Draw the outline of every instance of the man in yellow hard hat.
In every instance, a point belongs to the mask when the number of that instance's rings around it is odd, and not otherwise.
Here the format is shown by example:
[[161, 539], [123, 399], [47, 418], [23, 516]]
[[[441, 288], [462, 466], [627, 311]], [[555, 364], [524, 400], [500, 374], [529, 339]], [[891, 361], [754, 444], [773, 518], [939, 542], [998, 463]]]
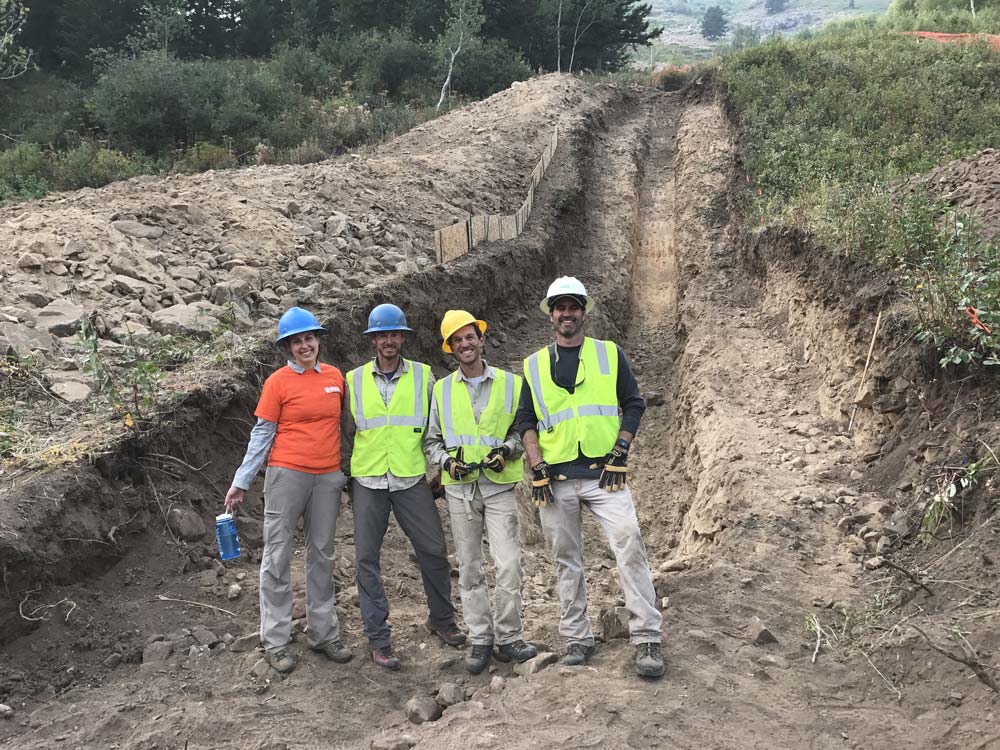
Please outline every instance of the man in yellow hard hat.
[[660, 677], [664, 672], [661, 639], [662, 618], [656, 607], [654, 589], [634, 505], [625, 481], [628, 450], [646, 407], [623, 351], [614, 343], [584, 336], [585, 318], [594, 305], [583, 284], [574, 277], [562, 277], [553, 282], [539, 307], [549, 318], [555, 332], [555, 342], [524, 359], [525, 381], [517, 414], [517, 426], [532, 473], [532, 492], [546, 537], [556, 562], [561, 609], [560, 634], [568, 644], [562, 663], [569, 666], [587, 663], [596, 645], [588, 615], [583, 557], [582, 508], [587, 507], [601, 526], [615, 556], [628, 615], [631, 641], [636, 647], [635, 671], [642, 677]]
[[[482, 358], [487, 324], [464, 310], [448, 310], [441, 323], [442, 350], [454, 356], [459, 366], [454, 373], [435, 383], [424, 449], [430, 462], [442, 467], [442, 482], [447, 496], [460, 572], [459, 583], [464, 618], [472, 647], [465, 661], [466, 671], [477, 675], [489, 664], [495, 645], [497, 660], [522, 662], [537, 655], [537, 649], [524, 641], [521, 617], [521, 568], [517, 503], [513, 487], [523, 476], [522, 446], [514, 425], [522, 378], [490, 365]], [[483, 534], [485, 529], [496, 570], [496, 608], [492, 612], [483, 563]]]

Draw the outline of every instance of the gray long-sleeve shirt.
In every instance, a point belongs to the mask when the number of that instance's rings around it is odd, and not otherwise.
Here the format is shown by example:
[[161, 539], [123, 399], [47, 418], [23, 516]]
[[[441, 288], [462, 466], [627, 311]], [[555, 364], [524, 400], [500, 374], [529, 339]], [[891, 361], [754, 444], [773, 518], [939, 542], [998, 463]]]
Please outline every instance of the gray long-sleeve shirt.
[[[477, 424], [486, 408], [496, 379], [496, 369], [487, 364], [482, 379], [478, 379], [474, 382], [465, 377], [461, 370], [457, 370], [457, 379], [464, 383], [469, 393], [475, 419]], [[429, 424], [424, 440], [424, 450], [430, 462], [443, 468], [450, 455], [445, 446], [442, 434], [440, 415], [436, 400], [431, 405]], [[471, 501], [476, 498], [477, 490], [481, 498], [486, 498], [512, 488], [513, 484], [498, 484], [489, 479], [483, 471], [476, 482], [443, 486], [447, 495], [460, 500]], [[510, 450], [509, 461], [518, 458], [524, 451], [516, 424], [512, 423], [508, 430], [503, 443]]]
[[[341, 414], [341, 466], [343, 471], [352, 476], [350, 468], [357, 427], [351, 409], [350, 379], [346, 383], [343, 408]], [[369, 370], [386, 406], [391, 401], [400, 377], [408, 371], [410, 363], [406, 358], [401, 358], [399, 366], [394, 373], [384, 374], [378, 370], [377, 360], [373, 357]], [[353, 477], [365, 488], [378, 490], [401, 491], [417, 484], [424, 474], [410, 477], [397, 477], [390, 471], [383, 476], [373, 477]], [[428, 403], [430, 403], [435, 379], [431, 372], [426, 385]]]

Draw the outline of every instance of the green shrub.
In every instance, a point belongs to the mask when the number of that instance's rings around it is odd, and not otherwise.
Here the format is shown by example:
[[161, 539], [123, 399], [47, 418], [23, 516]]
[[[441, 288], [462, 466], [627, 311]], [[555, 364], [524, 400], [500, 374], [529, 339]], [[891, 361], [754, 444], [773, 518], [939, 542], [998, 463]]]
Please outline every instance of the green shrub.
[[140, 159], [133, 159], [120, 152], [101, 147], [92, 142], [84, 142], [77, 147], [60, 153], [56, 157], [54, 166], [56, 187], [61, 190], [70, 190], [85, 187], [100, 187], [110, 183], [153, 171], [156, 167], [151, 162]]
[[305, 46], [291, 46], [286, 43], [280, 45], [268, 67], [270, 72], [279, 80], [297, 85], [302, 93], [311, 96], [322, 97], [340, 89], [335, 67], [318, 53]]
[[358, 74], [358, 85], [361, 93], [370, 94], [384, 91], [391, 97], [396, 97], [406, 83], [433, 78], [435, 70], [435, 63], [433, 55], [429, 47], [413, 40], [400, 32], [393, 32], [382, 39], [381, 44], [368, 51], [368, 56], [362, 61]]
[[85, 124], [86, 116], [81, 87], [75, 83], [38, 71], [29, 71], [23, 75], [8, 81], [0, 81], [0, 132], [18, 136], [22, 141], [53, 146], [66, 146], [66, 133], [79, 130]]
[[[453, 73], [452, 88], [461, 95], [477, 98], [484, 98], [507, 88], [514, 82], [527, 79], [532, 73], [522, 55], [502, 40], [490, 39], [467, 45], [456, 59]], [[445, 71], [439, 70], [439, 76], [443, 82]]]
[[41, 197], [48, 192], [51, 175], [51, 167], [48, 157], [37, 145], [29, 143], [19, 143], [12, 148], [0, 152], [0, 201], [25, 200]]
[[173, 168], [179, 172], [187, 172], [191, 173], [238, 167], [238, 161], [228, 148], [207, 142], [198, 142], [184, 152], [180, 159], [174, 162]]

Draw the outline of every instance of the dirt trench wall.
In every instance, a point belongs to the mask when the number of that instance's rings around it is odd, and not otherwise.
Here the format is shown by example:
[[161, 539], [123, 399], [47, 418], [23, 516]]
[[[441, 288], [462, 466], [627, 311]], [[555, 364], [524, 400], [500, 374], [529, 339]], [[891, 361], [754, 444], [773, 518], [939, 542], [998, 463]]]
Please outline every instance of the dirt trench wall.
[[[279, 360], [265, 339], [244, 356], [201, 373], [201, 380], [161, 423], [139, 440], [124, 441], [101, 455], [10, 479], [3, 492], [13, 494], [20, 513], [13, 530], [0, 534], [0, 572], [6, 585], [0, 589], [0, 642], [8, 642], [32, 626], [18, 614], [17, 606], [26, 591], [55, 582], [65, 583], [95, 575], [115, 562], [145, 531], [159, 533], [164, 505], [192, 506], [206, 518], [217, 509], [242, 453], [261, 381]], [[459, 306], [490, 320], [490, 339], [501, 352], [536, 323], [536, 307], [549, 282], [575, 265], [586, 242], [587, 215], [595, 209], [590, 191], [592, 153], [613, 116], [627, 117], [639, 103], [634, 93], [609, 86], [596, 105], [564, 120], [559, 148], [547, 175], [536, 194], [534, 210], [527, 229], [516, 241], [480, 246], [473, 254], [456, 262], [390, 280], [383, 285], [342, 299], [318, 314], [331, 333], [325, 340], [325, 358], [345, 371], [371, 357], [370, 344], [360, 333], [366, 326], [368, 310], [384, 301], [399, 304], [405, 311], [413, 329], [404, 350], [405, 356], [430, 362], [440, 375], [451, 365], [440, 349], [439, 323], [445, 310]], [[621, 299], [622, 279], [630, 274], [628, 239], [635, 229], [625, 226], [616, 265], [586, 279], [600, 299]], [[600, 336], [617, 334], [628, 316], [628, 306], [620, 303], [606, 305], [593, 321], [592, 332]], [[162, 478], [156, 466], [181, 476], [180, 493], [166, 501], [154, 488]], [[632, 154], [632, 178], [639, 179], [639, 156]], [[636, 186], [632, 184], [630, 198], [634, 216]]]

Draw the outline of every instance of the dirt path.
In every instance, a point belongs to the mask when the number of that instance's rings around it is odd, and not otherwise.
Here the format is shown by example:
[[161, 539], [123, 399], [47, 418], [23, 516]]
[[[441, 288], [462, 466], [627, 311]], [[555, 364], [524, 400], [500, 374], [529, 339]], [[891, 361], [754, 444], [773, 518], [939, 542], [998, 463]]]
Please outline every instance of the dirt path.
[[[218, 577], [197, 558], [183, 559], [162, 539], [130, 554], [101, 578], [65, 591], [85, 614], [100, 610], [103, 595], [128, 632], [103, 620], [53, 621], [13, 645], [10, 674], [28, 670], [64, 637], [80, 655], [103, 648], [113, 636], [136, 658], [153, 634], [185, 644], [163, 663], [113, 664], [93, 686], [54, 676], [45, 694], [19, 705], [14, 720], [0, 723], [0, 748], [55, 748], [319, 750], [416, 747], [420, 750], [567, 748], [880, 748], [901, 745], [917, 748], [989, 747], [990, 708], [953, 718], [942, 711], [941, 689], [931, 678], [908, 686], [905, 703], [897, 702], [893, 672], [868, 662], [833, 632], [869, 604], [851, 542], [835, 525], [842, 516], [880, 498], [857, 487], [858, 450], [837, 421], [823, 417], [824, 369], [804, 356], [799, 331], [739, 265], [727, 234], [726, 191], [734, 151], [722, 112], [712, 104], [687, 105], [674, 96], [646, 92], [627, 99], [585, 133], [587, 164], [561, 163], [552, 176], [555, 197], [579, 205], [555, 230], [566, 230], [556, 257], [545, 257], [540, 246], [561, 241], [533, 226], [522, 249], [492, 248], [498, 269], [516, 252], [528, 257], [507, 303], [485, 313], [500, 334], [491, 345], [491, 361], [510, 368], [551, 337], [543, 319], [530, 312], [553, 272], [579, 274], [600, 302], [591, 332], [621, 341], [651, 402], [635, 445], [630, 478], [659, 597], [664, 599], [664, 644], [669, 672], [657, 683], [634, 676], [632, 648], [622, 639], [603, 642], [589, 667], [569, 669], [556, 665], [522, 678], [503, 664], [476, 678], [463, 674], [460, 653], [431, 640], [421, 630], [423, 599], [407, 543], [393, 524], [382, 559], [393, 607], [391, 619], [406, 669], [389, 677], [364, 659], [354, 602], [351, 515], [345, 508], [338, 525], [338, 602], [347, 639], [360, 657], [343, 668], [323, 663], [306, 652], [294, 674], [282, 681], [261, 667], [259, 653], [201, 649], [192, 629], [200, 624], [220, 635], [254, 632], [257, 565], [245, 558]], [[525, 621], [531, 641], [558, 651], [555, 579], [549, 554], [528, 528], [525, 549]], [[621, 603], [614, 561], [594, 524], [588, 522], [587, 569], [591, 615]], [[401, 710], [409, 697], [432, 693], [445, 682], [463, 687], [467, 700], [450, 707], [438, 721], [414, 727]], [[418, 289], [412, 300], [440, 306], [469, 293], [459, 285], [446, 291]], [[234, 611], [235, 617], [156, 599], [159, 594], [209, 601]], [[242, 597], [227, 603], [223, 588], [238, 580]], [[790, 305], [803, 303], [791, 286], [781, 292]], [[826, 630], [817, 653], [813, 622]], [[774, 643], [760, 635], [758, 622], [771, 630]], [[301, 600], [300, 561], [293, 582]]]

